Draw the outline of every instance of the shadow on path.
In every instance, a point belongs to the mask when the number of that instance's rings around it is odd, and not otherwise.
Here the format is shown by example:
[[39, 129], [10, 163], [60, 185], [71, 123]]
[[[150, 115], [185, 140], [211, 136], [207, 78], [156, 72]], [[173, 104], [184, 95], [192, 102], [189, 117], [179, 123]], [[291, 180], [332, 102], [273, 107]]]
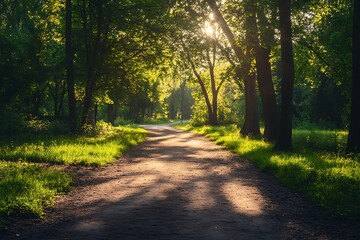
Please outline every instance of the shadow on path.
[[[9, 239], [72, 239], [340, 239], [345, 236], [338, 223], [326, 219], [310, 204], [301, 197], [283, 187], [272, 177], [261, 172], [246, 161], [237, 157], [204, 138], [191, 133], [171, 128], [167, 125], [144, 126], [151, 133], [146, 141], [130, 150], [114, 164], [109, 167], [87, 172], [80, 176], [76, 189], [69, 194], [60, 198], [56, 206], [50, 209], [47, 217], [40, 223], [25, 225], [17, 225]], [[346, 238], [357, 238], [357, 235], [347, 235]], [[15, 232], [21, 235], [14, 238]]]

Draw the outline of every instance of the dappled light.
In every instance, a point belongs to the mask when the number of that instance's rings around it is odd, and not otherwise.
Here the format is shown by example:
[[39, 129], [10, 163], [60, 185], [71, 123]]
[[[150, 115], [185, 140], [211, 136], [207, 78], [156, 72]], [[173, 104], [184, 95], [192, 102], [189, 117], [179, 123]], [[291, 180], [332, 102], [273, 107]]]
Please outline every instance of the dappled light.
[[145, 126], [151, 131], [147, 141], [135, 147], [128, 152], [116, 163], [107, 168], [96, 171], [82, 171], [77, 189], [61, 199], [55, 208], [63, 212], [62, 216], [50, 215], [51, 220], [35, 231], [31, 231], [25, 237], [35, 237], [40, 239], [44, 232], [51, 230], [51, 235], [60, 237], [75, 236], [80, 239], [90, 239], [107, 238], [111, 236], [121, 236], [125, 239], [140, 238], [165, 239], [176, 237], [191, 239], [205, 238], [210, 239], [235, 239], [239, 238], [254, 239], [262, 238], [269, 239], [294, 238], [300, 231], [303, 236], [323, 235], [318, 229], [307, 220], [308, 215], [321, 224], [321, 215], [302, 200], [277, 183], [271, 176], [264, 175], [250, 164], [226, 151], [222, 147], [208, 141], [202, 137], [166, 126]]
[[[230, 203], [234, 208], [236, 212], [238, 212], [242, 214], [251, 216], [255, 216], [263, 214], [263, 208], [265, 208], [264, 201], [262, 196], [258, 189], [253, 187], [242, 186], [241, 183], [233, 182], [225, 183], [222, 189], [223, 192]], [[244, 192], [244, 187], [247, 189]], [[259, 197], [253, 197], [257, 195]]]
[[15, 0], [1, 0], [0, 8], [0, 239], [188, 239], [359, 239], [360, 219], [360, 77], [360, 1], [346, 0], [303, 1], [299, 0], [133, 0], [119, 1], [85, 0]]

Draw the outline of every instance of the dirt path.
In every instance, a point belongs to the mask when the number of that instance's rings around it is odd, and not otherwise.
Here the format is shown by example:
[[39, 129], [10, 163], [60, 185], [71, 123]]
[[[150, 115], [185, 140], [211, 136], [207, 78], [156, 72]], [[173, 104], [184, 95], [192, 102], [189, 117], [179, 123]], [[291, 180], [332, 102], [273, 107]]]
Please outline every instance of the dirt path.
[[318, 211], [299, 196], [283, 187], [272, 177], [261, 172], [245, 161], [229, 153], [203, 137], [162, 125], [145, 127], [150, 131], [149, 139], [128, 152], [114, 164], [106, 168], [80, 171], [76, 188], [69, 194], [60, 198], [55, 206], [49, 209], [47, 217], [42, 221], [18, 224], [12, 229], [9, 238], [21, 239], [190, 239], [341, 239], [358, 237], [349, 227], [324, 219]]

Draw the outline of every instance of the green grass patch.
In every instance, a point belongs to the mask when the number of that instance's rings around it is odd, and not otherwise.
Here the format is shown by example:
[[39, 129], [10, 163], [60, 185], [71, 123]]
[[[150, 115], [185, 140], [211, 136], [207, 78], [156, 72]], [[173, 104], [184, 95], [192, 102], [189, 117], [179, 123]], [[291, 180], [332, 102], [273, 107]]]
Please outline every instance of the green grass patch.
[[0, 229], [4, 226], [8, 218], [12, 216], [29, 216], [42, 217], [44, 214], [43, 206], [51, 204], [56, 194], [63, 192], [68, 191], [72, 182], [72, 178], [69, 173], [66, 173], [55, 168], [47, 168], [43, 167], [38, 164], [19, 162], [21, 163], [5, 162], [0, 162]]
[[200, 127], [194, 127], [187, 125], [178, 127], [206, 136], [210, 139], [254, 163], [261, 169], [275, 175], [282, 183], [290, 188], [301, 192], [311, 200], [323, 208], [327, 213], [348, 219], [360, 220], [360, 169], [359, 156], [352, 158], [348, 158], [343, 155], [346, 143], [347, 133], [343, 131], [309, 130], [294, 130], [294, 150], [291, 152], [276, 152], [272, 150], [273, 145], [260, 139], [253, 139], [241, 136], [237, 127], [233, 125], [229, 126], [215, 127], [206, 126]]
[[95, 132], [87, 136], [59, 136], [37, 135], [33, 136], [29, 135], [22, 136], [18, 136], [5, 142], [0, 143], [0, 160], [11, 161], [46, 162], [64, 164], [91, 165], [94, 166], [104, 166], [109, 163], [120, 157], [125, 150], [134, 145], [142, 141], [148, 133], [144, 130], [139, 128], [125, 127], [118, 126], [103, 132]]

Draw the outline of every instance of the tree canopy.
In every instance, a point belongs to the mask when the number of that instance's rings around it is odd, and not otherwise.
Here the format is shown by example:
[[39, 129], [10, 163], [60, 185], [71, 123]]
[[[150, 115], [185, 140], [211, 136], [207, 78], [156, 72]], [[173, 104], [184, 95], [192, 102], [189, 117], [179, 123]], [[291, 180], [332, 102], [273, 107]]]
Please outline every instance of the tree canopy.
[[44, 1], [40, 0], [16, 1], [5, 0], [0, 2], [0, 102], [2, 110], [0, 114], [1, 134], [14, 134], [22, 131], [27, 121], [34, 119], [47, 120], [61, 125], [67, 130], [79, 134], [87, 124], [94, 125], [99, 119], [114, 124], [123, 121], [142, 122], [148, 119], [171, 118], [188, 118], [195, 124], [207, 124], [214, 125], [234, 123], [242, 127], [241, 133], [250, 136], [259, 136], [263, 125], [265, 139], [276, 143], [278, 149], [291, 149], [291, 131], [293, 127], [315, 124], [324, 128], [350, 129], [348, 152], [359, 152], [359, 137], [356, 117], [359, 113], [355, 89], [359, 84], [358, 68], [358, 1], [344, 0], [291, 1], [249, 0], [201, 1], [179, 0], [142, 0], [102, 1], [88, 0]]

